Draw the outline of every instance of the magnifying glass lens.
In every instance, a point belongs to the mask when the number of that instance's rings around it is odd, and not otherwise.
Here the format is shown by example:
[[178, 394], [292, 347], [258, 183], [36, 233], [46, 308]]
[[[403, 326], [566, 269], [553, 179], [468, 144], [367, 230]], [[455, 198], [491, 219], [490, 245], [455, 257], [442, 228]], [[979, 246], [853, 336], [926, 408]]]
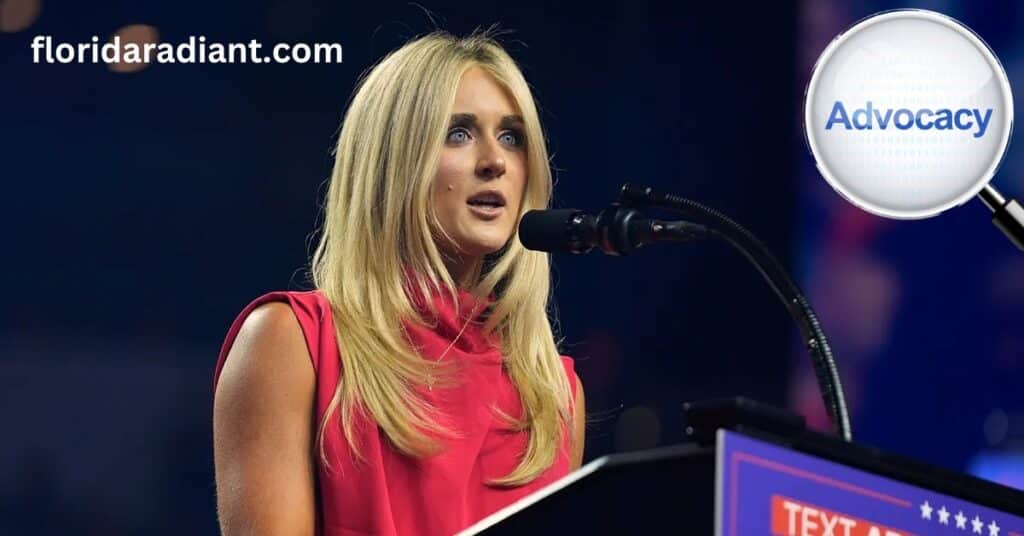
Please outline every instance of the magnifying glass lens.
[[947, 16], [925, 10], [900, 10], [878, 14], [863, 20], [836, 38], [820, 56], [808, 86], [805, 105], [805, 133], [821, 174], [839, 193], [864, 210], [889, 218], [912, 219], [930, 217], [972, 199], [993, 178], [1006, 149], [1012, 128], [1013, 106], [1009, 82], [1001, 64], [986, 44], [968, 28]]

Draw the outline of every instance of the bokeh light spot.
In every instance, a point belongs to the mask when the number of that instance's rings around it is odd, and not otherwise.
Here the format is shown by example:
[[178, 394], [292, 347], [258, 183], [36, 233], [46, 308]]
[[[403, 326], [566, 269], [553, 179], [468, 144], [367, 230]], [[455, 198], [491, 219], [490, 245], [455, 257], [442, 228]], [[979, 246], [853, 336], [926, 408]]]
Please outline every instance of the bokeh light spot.
[[10, 33], [17, 32], [25, 29], [31, 25], [38, 17], [40, 10], [41, 4], [40, 0], [4, 0], [0, 2], [0, 31]]

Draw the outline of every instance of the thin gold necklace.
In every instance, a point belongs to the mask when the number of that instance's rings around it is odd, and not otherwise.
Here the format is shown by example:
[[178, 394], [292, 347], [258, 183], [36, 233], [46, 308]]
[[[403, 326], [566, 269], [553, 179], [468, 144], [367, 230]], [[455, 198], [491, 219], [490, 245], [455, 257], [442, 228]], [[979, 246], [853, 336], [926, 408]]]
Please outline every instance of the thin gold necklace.
[[[438, 359], [437, 362], [439, 364], [443, 361], [449, 352], [454, 346], [456, 343], [462, 336], [468, 326], [472, 321], [472, 315], [471, 315], [464, 324], [457, 335], [449, 344], [445, 350]], [[428, 387], [428, 391], [432, 392], [435, 381], [435, 375], [432, 373], [428, 373], [427, 379]]]

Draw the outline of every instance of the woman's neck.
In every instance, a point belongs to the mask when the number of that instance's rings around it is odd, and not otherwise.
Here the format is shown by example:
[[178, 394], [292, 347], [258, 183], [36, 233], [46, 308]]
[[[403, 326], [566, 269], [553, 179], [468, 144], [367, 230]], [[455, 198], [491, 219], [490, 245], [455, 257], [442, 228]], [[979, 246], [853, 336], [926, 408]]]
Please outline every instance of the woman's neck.
[[450, 277], [451, 277], [457, 288], [465, 290], [469, 290], [476, 284], [479, 274], [482, 259], [473, 257], [464, 257], [443, 252], [442, 256]]

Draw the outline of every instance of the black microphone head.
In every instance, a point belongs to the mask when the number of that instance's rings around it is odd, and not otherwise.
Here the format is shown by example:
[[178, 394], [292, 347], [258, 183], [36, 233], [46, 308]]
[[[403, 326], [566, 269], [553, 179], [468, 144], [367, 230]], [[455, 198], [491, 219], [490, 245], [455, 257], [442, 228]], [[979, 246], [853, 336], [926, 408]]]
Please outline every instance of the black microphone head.
[[575, 209], [557, 209], [553, 210], [533, 210], [524, 214], [519, 225], [519, 239], [525, 248], [537, 251], [583, 253], [590, 250], [594, 244], [587, 239], [593, 235], [594, 219], [585, 215], [582, 211]]

